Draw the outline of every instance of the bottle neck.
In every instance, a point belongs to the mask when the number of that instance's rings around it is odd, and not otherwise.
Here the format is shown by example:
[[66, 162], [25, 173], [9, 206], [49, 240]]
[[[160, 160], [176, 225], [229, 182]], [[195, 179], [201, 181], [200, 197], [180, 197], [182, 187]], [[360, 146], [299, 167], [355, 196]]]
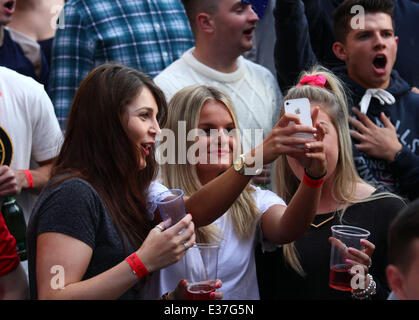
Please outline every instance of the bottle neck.
[[12, 204], [16, 202], [16, 199], [13, 197], [6, 197], [4, 203], [4, 205], [7, 205]]

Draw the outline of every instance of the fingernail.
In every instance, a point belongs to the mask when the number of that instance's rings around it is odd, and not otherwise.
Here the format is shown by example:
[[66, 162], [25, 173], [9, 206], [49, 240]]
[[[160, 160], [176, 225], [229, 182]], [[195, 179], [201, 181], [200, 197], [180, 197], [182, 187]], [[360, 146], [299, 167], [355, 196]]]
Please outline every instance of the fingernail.
[[222, 288], [221, 287], [221, 286], [218, 282], [215, 287], [216, 287], [216, 289]]
[[310, 148], [311, 146], [308, 142], [306, 145], [306, 148]]
[[210, 297], [213, 298], [215, 297], [215, 293], [213, 291], [211, 294], [210, 292]]
[[349, 259], [345, 259], [345, 263], [348, 264], [352, 264], [353, 261]]

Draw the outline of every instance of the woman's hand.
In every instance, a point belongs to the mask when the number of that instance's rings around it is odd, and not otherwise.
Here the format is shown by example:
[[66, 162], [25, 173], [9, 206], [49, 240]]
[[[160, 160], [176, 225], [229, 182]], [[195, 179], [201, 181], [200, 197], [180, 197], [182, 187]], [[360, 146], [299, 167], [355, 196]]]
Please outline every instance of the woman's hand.
[[[342, 251], [342, 258], [346, 265], [350, 266], [352, 275], [357, 275], [360, 277], [360, 281], [365, 281], [364, 288], [367, 288], [369, 284], [369, 278], [366, 276], [369, 272], [369, 268], [371, 267], [372, 261], [371, 257], [375, 249], [375, 245], [367, 240], [365, 239], [360, 240], [363, 249], [359, 250], [352, 247], [348, 247], [339, 240], [330, 236], [329, 241], [331, 244], [334, 243], [334, 245]], [[357, 272], [357, 271], [351, 268], [355, 267], [363, 270]]]
[[[180, 280], [176, 288], [173, 292], [169, 293], [168, 298], [170, 300], [187, 300], [187, 286], [188, 284], [186, 280]], [[219, 292], [215, 291], [210, 294], [210, 299], [213, 300], [220, 300], [224, 297], [223, 296], [222, 292]], [[222, 281], [218, 279], [216, 281], [215, 288], [218, 289], [222, 287]]]
[[312, 118], [316, 132], [314, 135], [315, 140], [310, 142], [305, 143], [305, 153], [295, 155], [289, 154], [289, 156], [293, 157], [304, 167], [306, 171], [310, 176], [314, 178], [324, 176], [327, 170], [327, 164], [324, 145], [323, 140], [325, 136], [325, 131], [322, 125], [316, 121], [317, 119], [320, 108], [318, 106], [314, 108], [312, 114]]
[[149, 272], [151, 272], [168, 266], [180, 260], [186, 252], [188, 248], [194, 245], [195, 241], [194, 223], [192, 221], [192, 216], [188, 213], [183, 219], [173, 226], [165, 230], [164, 222], [161, 222], [159, 225], [152, 229], [137, 252], [137, 254]]
[[[257, 159], [257, 157], [263, 156], [263, 161], [256, 161], [256, 163], [263, 163], [263, 166], [274, 161], [280, 154], [285, 154], [298, 157], [303, 156], [306, 151], [302, 148], [296, 147], [299, 145], [304, 145], [308, 143], [316, 141], [310, 138], [304, 138], [292, 136], [296, 133], [308, 133], [313, 134], [317, 132], [316, 128], [302, 125], [298, 116], [293, 114], [284, 114], [269, 134], [259, 146], [252, 150], [248, 158], [253, 158]], [[295, 125], [288, 126], [289, 122], [294, 122]]]

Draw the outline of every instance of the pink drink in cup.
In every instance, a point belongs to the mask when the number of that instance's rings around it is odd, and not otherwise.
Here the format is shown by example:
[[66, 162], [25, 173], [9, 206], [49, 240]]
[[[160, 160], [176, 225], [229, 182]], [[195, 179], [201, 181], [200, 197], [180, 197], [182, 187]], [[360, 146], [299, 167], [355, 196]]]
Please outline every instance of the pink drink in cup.
[[361, 250], [362, 248], [360, 240], [369, 238], [370, 232], [364, 229], [347, 225], [336, 225], [331, 227], [332, 233], [332, 237], [336, 239], [332, 243], [331, 250], [330, 265], [329, 286], [334, 289], [341, 291], [352, 291], [353, 289], [351, 285], [352, 276], [350, 272], [352, 266], [345, 265], [345, 253], [348, 247], [350, 247]]
[[190, 300], [210, 300], [210, 294], [215, 291], [216, 286], [219, 244], [196, 244], [190, 248], [184, 256], [185, 260], [187, 287], [187, 298]]

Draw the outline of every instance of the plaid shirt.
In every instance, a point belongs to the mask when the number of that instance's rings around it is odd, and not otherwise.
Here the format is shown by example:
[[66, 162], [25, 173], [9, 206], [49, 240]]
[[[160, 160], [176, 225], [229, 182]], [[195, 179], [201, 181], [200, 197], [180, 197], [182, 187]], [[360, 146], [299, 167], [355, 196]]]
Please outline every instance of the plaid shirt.
[[106, 62], [117, 62], [142, 71], [153, 77], [179, 58], [185, 51], [194, 45], [194, 40], [181, 0], [71, 0], [64, 6], [64, 29], [58, 29], [55, 37], [52, 54], [52, 62], [50, 76], [50, 93], [55, 109], [56, 114], [62, 128], [65, 129], [67, 116], [76, 90], [83, 79], [93, 68]]

